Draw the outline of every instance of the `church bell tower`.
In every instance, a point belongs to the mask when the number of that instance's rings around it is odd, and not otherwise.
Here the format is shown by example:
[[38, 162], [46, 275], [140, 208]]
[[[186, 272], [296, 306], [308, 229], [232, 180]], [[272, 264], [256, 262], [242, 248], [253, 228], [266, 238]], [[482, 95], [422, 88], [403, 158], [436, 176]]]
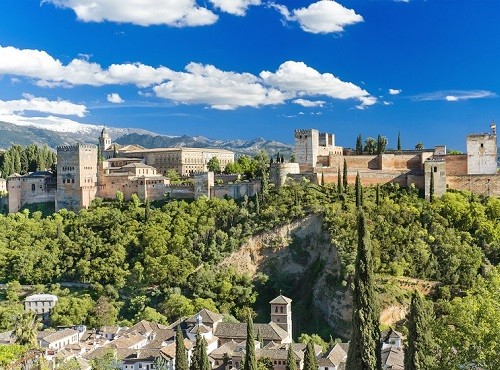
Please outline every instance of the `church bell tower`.
[[270, 301], [271, 309], [271, 321], [279, 326], [289, 333], [290, 337], [292, 337], [292, 320], [291, 299], [280, 294], [279, 296], [274, 299]]

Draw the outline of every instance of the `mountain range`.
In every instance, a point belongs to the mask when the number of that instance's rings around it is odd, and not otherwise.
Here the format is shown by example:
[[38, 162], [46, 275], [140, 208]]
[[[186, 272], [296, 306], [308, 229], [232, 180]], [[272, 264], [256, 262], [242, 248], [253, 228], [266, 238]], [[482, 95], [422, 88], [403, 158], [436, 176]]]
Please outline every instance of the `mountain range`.
[[[54, 149], [60, 145], [70, 145], [78, 143], [88, 143], [97, 144], [103, 126], [79, 123], [71, 120], [57, 117], [37, 118], [24, 119], [23, 117], [17, 117], [8, 121], [0, 119], [0, 148], [6, 149], [15, 143], [25, 146], [30, 144], [47, 145]], [[291, 145], [258, 137], [252, 140], [224, 140], [212, 139], [201, 136], [174, 136], [162, 135], [142, 129], [106, 127], [114, 142], [124, 145], [131, 144], [137, 144], [147, 148], [168, 147], [222, 148], [241, 154], [253, 155], [263, 149], [271, 155], [279, 152], [285, 156], [290, 156], [293, 146]]]

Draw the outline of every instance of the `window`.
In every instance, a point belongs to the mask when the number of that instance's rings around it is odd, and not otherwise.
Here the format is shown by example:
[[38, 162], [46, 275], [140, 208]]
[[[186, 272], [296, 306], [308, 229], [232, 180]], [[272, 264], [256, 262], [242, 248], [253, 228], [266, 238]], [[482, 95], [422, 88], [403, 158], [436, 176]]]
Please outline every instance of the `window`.
[[436, 173], [437, 171], [437, 167], [433, 167], [434, 172]]
[[275, 309], [275, 313], [278, 313], [278, 308], [276, 305]]
[[35, 191], [36, 186], [34, 185], [36, 184], [32, 184], [31, 189], [33, 191]]
[[283, 311], [283, 307], [280, 307], [280, 313], [281, 313], [285, 312]]

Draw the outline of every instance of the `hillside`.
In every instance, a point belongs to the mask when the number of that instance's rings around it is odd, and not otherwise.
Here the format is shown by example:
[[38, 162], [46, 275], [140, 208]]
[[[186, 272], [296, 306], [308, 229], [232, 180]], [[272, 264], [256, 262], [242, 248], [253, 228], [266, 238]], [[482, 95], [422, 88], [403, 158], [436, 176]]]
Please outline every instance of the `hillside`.
[[[80, 124], [69, 120], [58, 119], [56, 120], [47, 120], [41, 121], [37, 124], [30, 123], [25, 125], [21, 122], [13, 123], [0, 121], [0, 148], [6, 149], [15, 144], [19, 144], [25, 146], [32, 144], [36, 144], [42, 146], [47, 145], [54, 149], [60, 145], [69, 145], [79, 143], [77, 142], [97, 144], [103, 126], [95, 125]], [[143, 133], [148, 133], [148, 131], [139, 129], [128, 129], [108, 127], [108, 131], [113, 138], [122, 136], [132, 132]]]
[[[82, 124], [71, 120], [54, 117], [47, 118], [27, 121], [19, 120], [8, 122], [0, 121], [0, 149], [6, 149], [15, 144], [26, 146], [33, 144], [42, 146], [47, 145], [54, 149], [60, 145], [69, 145], [79, 143], [86, 143], [97, 144], [103, 125]], [[221, 148], [234, 151], [239, 154], [255, 155], [259, 150], [263, 150], [272, 155], [279, 152], [286, 157], [290, 157], [293, 147], [291, 145], [259, 138], [251, 140], [223, 140], [211, 139], [200, 136], [175, 136], [161, 135], [142, 129], [107, 127], [108, 132], [114, 141], [122, 145], [137, 144], [147, 148], [172, 147]]]
[[279, 152], [285, 156], [290, 157], [293, 147], [290, 145], [274, 141], [270, 141], [263, 138], [258, 138], [251, 140], [223, 140], [211, 139], [201, 136], [186, 136], [186, 135], [175, 137], [160, 135], [130, 133], [119, 137], [116, 142], [123, 145], [134, 144], [138, 144], [147, 148], [170, 147], [184, 147], [207, 148], [221, 148], [233, 151], [239, 154], [255, 155], [259, 150], [263, 150], [272, 155]]

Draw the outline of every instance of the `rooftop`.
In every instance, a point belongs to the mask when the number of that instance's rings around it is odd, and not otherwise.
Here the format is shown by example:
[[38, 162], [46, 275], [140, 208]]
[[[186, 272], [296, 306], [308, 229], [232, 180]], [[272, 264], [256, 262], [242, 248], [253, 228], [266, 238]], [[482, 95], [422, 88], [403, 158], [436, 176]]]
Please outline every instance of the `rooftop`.
[[54, 295], [50, 294], [36, 294], [26, 297], [25, 301], [28, 302], [34, 302], [43, 301], [56, 302], [58, 301], [58, 297]]

